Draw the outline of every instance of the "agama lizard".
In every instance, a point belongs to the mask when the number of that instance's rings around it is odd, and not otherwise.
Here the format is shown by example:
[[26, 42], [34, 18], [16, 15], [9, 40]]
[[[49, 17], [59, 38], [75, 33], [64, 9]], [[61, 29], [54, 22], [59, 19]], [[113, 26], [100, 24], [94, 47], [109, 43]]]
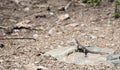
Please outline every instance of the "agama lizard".
[[91, 49], [87, 48], [92, 46], [84, 46], [79, 43], [77, 39], [75, 39], [75, 40], [77, 44], [77, 51], [85, 53], [85, 56], [86, 58], [88, 53], [99, 54], [110, 54], [105, 52], [102, 51], [98, 51], [94, 50], [95, 48]]
[[87, 53], [89, 52], [87, 48], [86, 50], [86, 47], [80, 44], [76, 38], [75, 40], [77, 44], [77, 51], [85, 53], [85, 57], [87, 57]]

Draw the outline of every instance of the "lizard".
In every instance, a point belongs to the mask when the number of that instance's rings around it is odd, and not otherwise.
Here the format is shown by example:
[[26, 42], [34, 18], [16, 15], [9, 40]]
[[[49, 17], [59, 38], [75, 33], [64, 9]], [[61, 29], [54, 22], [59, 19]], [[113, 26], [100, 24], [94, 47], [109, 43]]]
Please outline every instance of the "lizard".
[[77, 39], [75, 39], [75, 40], [77, 44], [77, 50], [78, 52], [82, 52], [85, 53], [85, 57], [87, 57], [87, 54], [89, 53], [98, 54], [102, 54], [100, 55], [104, 54], [108, 54], [107, 53], [99, 51], [94, 51], [94, 49], [92, 50], [86, 47], [92, 47], [90, 46], [84, 46], [79, 43]]
[[85, 46], [81, 45], [76, 38], [75, 40], [77, 44], [77, 50], [78, 52], [82, 52], [85, 53], [85, 57], [87, 57], [88, 51], [89, 53], [88, 49], [85, 48]]

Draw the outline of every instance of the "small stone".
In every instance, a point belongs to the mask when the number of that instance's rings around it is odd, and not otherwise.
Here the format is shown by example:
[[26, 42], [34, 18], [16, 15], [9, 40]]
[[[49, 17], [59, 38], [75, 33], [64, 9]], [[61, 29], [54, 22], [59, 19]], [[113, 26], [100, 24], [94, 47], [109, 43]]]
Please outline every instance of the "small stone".
[[58, 19], [61, 21], [66, 20], [70, 18], [69, 14], [60, 14], [62, 15], [58, 16]]
[[111, 46], [115, 46], [115, 44], [111, 44]]
[[58, 45], [59, 49], [60, 48], [64, 46]]
[[79, 25], [78, 23], [72, 23], [74, 24], [69, 24], [70, 26], [75, 27]]
[[56, 33], [56, 29], [55, 28], [51, 28], [48, 33], [51, 35]]
[[97, 36], [90, 34], [89, 33], [90, 38], [95, 39], [97, 39]]
[[86, 24], [81, 24], [82, 27], [86, 26], [84, 25]]
[[105, 38], [105, 35], [101, 35], [98, 37], [102, 38]]
[[0, 60], [0, 63], [4, 62], [2, 61], [4, 60]]
[[97, 27], [93, 30], [98, 31], [101, 29]]
[[13, 69], [16, 70], [20, 70], [18, 69]]
[[33, 37], [36, 39], [39, 37], [38, 34], [34, 34]]
[[64, 67], [64, 64], [60, 64], [59, 67], [62, 68]]
[[[16, 29], [15, 28], [14, 32], [17, 33], [20, 31]], [[18, 33], [18, 35], [19, 35], [19, 34]]]
[[52, 12], [48, 13], [51, 15], [54, 15], [54, 13]]
[[30, 10], [30, 9], [31, 8], [28, 7], [24, 8], [24, 12], [25, 10], [26, 12]]
[[43, 66], [38, 66], [37, 70], [49, 70], [49, 69]]

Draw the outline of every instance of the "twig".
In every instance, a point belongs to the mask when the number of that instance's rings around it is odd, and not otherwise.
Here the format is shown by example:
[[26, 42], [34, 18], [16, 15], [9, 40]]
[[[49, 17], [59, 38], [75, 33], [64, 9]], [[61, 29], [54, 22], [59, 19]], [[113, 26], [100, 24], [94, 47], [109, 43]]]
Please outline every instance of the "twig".
[[24, 39], [28, 40], [26, 39], [31, 40], [35, 40], [36, 42], [36, 39], [32, 38], [0, 38], [0, 40], [12, 40], [10, 39], [17, 40], [15, 39], [26, 40]]
[[69, 8], [72, 3], [72, 1], [68, 2], [66, 6], [63, 8], [66, 10]]

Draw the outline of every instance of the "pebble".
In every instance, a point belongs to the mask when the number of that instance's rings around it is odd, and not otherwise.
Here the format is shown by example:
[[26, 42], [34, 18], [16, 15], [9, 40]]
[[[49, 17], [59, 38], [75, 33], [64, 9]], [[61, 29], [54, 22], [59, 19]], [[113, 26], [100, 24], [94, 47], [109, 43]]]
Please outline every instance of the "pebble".
[[13, 69], [16, 70], [20, 70], [18, 69]]
[[36, 40], [39, 36], [38, 34], [34, 34], [33, 36]]
[[105, 35], [101, 35], [98, 37], [102, 38], [105, 38]]
[[81, 24], [82, 27], [86, 26], [84, 25], [86, 24]]
[[91, 39], [97, 39], [97, 36], [90, 34], [89, 35]]
[[40, 70], [38, 69], [43, 70], [49, 70], [49, 69], [43, 66], [38, 66], [37, 70]]
[[70, 26], [75, 27], [79, 25], [78, 23], [72, 23], [74, 24], [69, 24]]
[[25, 13], [26, 12], [30, 11], [30, 9], [31, 8], [27, 7], [25, 8], [24, 9]]
[[98, 31], [101, 29], [98, 27], [97, 27], [93, 30]]
[[59, 66], [61, 68], [63, 68], [65, 65], [61, 63]]
[[4, 60], [0, 60], [0, 63], [4, 62], [2, 61]]
[[52, 12], [48, 13], [51, 15], [56, 15]]
[[55, 28], [51, 28], [48, 33], [49, 34], [51, 35], [56, 33], [56, 29]]
[[66, 20], [70, 18], [69, 14], [62, 14], [58, 16], [58, 19], [61, 21]]

